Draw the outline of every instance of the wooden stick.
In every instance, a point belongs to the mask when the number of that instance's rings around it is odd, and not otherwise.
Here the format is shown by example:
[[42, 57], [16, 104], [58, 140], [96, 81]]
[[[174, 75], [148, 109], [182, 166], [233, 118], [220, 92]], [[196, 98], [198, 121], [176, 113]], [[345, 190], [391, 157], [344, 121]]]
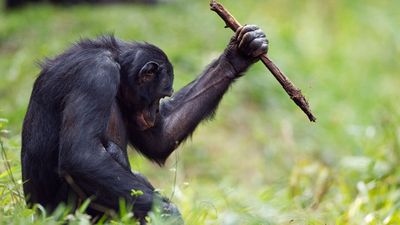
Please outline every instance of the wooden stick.
[[[311, 122], [315, 122], [316, 120], [309, 107], [309, 105], [306, 99], [301, 92], [301, 90], [295, 87], [293, 84], [280, 70], [267, 56], [266, 54], [259, 57], [263, 63], [269, 70], [278, 81], [285, 90], [290, 97], [302, 110], [307, 116]], [[231, 28], [235, 32], [241, 25], [222, 5], [215, 0], [211, 0], [210, 5], [210, 9], [218, 14], [225, 22], [227, 27]]]

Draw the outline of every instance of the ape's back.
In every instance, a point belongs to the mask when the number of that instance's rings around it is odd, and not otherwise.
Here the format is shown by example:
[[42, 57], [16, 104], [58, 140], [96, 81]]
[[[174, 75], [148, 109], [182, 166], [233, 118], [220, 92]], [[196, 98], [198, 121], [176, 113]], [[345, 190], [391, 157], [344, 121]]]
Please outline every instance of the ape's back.
[[85, 60], [93, 60], [89, 57], [95, 50], [101, 54], [109, 54], [117, 48], [117, 41], [111, 37], [106, 38], [104, 37], [94, 41], [86, 40], [81, 42], [71, 48], [64, 53], [52, 59], [46, 61], [42, 66], [42, 70], [34, 85], [27, 112], [24, 121], [22, 132], [22, 143], [21, 156], [23, 185], [26, 198], [28, 204], [40, 203], [51, 211], [61, 202], [66, 202], [68, 198], [68, 186], [62, 178], [58, 176], [59, 148], [60, 144], [59, 136], [62, 119], [64, 99], [69, 93], [74, 86], [79, 85], [79, 80], [84, 78], [77, 77], [77, 68], [81, 67]]
[[60, 114], [54, 104], [49, 103], [45, 103], [38, 96], [42, 90], [38, 87], [39, 79], [35, 85], [24, 121], [22, 132], [22, 149], [21, 153], [22, 171], [22, 175], [24, 190], [26, 197], [27, 203], [39, 203], [46, 207], [52, 208], [56, 206], [57, 199], [67, 197], [65, 196], [57, 196], [57, 192], [62, 185], [62, 183], [57, 174], [58, 151], [59, 141], [59, 132], [61, 120]]

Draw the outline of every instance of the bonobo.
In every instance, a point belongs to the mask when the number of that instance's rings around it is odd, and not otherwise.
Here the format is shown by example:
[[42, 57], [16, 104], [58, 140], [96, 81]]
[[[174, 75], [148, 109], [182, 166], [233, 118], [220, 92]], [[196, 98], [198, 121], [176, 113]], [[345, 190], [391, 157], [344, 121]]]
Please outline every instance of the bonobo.
[[[201, 121], [212, 116], [220, 100], [231, 84], [268, 49], [268, 42], [263, 32], [256, 25], [246, 25], [237, 31], [222, 54], [206, 68], [199, 77], [179, 91], [173, 94], [173, 68], [165, 53], [155, 46], [147, 43], [125, 42], [110, 36], [104, 36], [94, 40], [82, 40], [60, 55], [43, 63], [41, 72], [35, 82], [23, 126], [22, 137], [22, 171], [24, 192], [29, 206], [38, 202], [51, 212], [61, 203], [73, 204], [76, 208], [83, 199], [90, 196], [92, 201], [87, 212], [93, 216], [103, 215], [105, 209], [118, 211], [120, 198], [130, 205], [136, 218], [142, 220], [152, 208], [155, 200], [161, 201], [162, 210], [168, 212], [179, 211], [167, 199], [160, 196], [144, 176], [131, 171], [127, 153], [127, 144], [131, 145], [150, 160], [162, 165], [168, 157], [194, 130]], [[143, 194], [136, 196], [131, 196], [131, 190], [140, 190]]]

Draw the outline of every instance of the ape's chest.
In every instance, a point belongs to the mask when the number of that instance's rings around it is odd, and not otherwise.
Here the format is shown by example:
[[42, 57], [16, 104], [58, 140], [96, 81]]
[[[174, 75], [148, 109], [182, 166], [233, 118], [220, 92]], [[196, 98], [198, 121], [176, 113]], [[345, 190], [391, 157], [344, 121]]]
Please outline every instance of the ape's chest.
[[111, 114], [108, 122], [107, 129], [107, 135], [108, 139], [118, 145], [121, 149], [126, 150], [127, 144], [127, 132], [123, 119], [121, 112], [117, 103], [114, 102], [114, 103], [111, 110]]

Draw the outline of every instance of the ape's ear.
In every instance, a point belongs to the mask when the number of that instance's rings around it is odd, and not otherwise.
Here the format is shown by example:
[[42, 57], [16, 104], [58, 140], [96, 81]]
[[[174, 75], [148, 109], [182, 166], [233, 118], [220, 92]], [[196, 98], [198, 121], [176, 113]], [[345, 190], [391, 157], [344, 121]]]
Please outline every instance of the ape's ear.
[[139, 83], [142, 84], [148, 82], [153, 81], [156, 76], [159, 69], [159, 64], [153, 61], [149, 61], [142, 67], [139, 73]]

